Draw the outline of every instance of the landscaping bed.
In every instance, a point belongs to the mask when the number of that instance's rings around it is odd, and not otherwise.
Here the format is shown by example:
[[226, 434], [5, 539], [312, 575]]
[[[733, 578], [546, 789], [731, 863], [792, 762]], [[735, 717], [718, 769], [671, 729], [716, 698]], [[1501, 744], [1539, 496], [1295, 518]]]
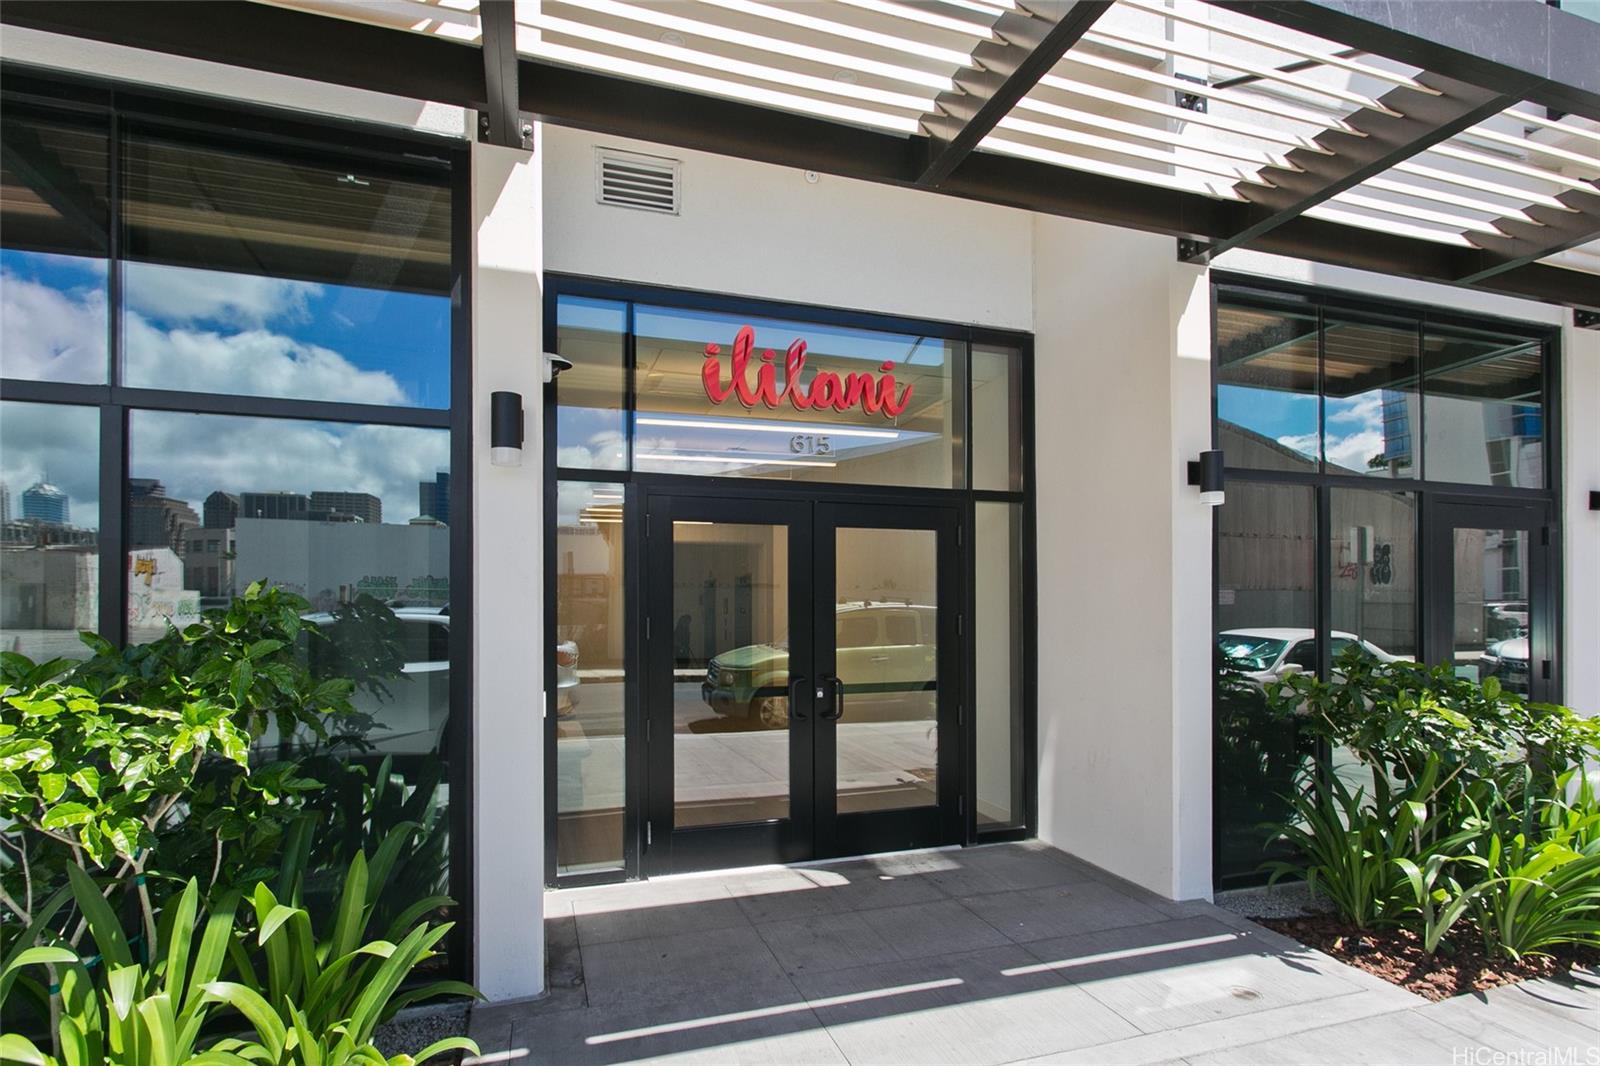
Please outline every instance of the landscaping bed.
[[1551, 955], [1529, 955], [1519, 961], [1487, 955], [1480, 944], [1469, 943], [1431, 955], [1425, 951], [1420, 937], [1405, 929], [1360, 932], [1335, 915], [1323, 914], [1292, 917], [1255, 917], [1252, 921], [1434, 1001], [1530, 979], [1563, 975], [1575, 966], [1589, 968], [1600, 966], [1600, 949], [1571, 945], [1554, 947]]

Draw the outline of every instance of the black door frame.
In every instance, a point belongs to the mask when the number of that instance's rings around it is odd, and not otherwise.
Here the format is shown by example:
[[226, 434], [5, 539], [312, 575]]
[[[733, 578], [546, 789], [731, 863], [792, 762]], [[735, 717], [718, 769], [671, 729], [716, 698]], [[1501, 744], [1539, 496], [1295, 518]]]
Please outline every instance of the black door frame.
[[1427, 662], [1434, 664], [1453, 663], [1455, 638], [1454, 531], [1458, 529], [1516, 529], [1526, 533], [1528, 548], [1527, 588], [1523, 591], [1529, 606], [1529, 699], [1552, 702], [1560, 698], [1559, 604], [1552, 504], [1544, 501], [1489, 500], [1463, 496], [1436, 495], [1425, 498], [1423, 535], [1426, 539], [1424, 596], [1429, 600], [1423, 617], [1429, 621], [1422, 635], [1422, 651]]
[[[865, 502], [850, 492], [712, 494], [712, 485], [670, 479], [643, 484], [639, 501], [645, 544], [640, 559], [646, 636], [642, 654], [643, 786], [636, 817], [643, 828], [640, 871], [644, 876], [833, 857], [961, 843], [964, 837], [966, 744], [964, 734], [962, 510], [955, 500], [931, 494], [890, 504]], [[790, 818], [781, 820], [679, 829], [674, 827], [673, 704], [674, 648], [664, 634], [670, 632], [673, 592], [671, 528], [675, 520], [781, 525], [788, 530], [790, 677]], [[838, 685], [835, 646], [836, 529], [927, 529], [938, 534], [938, 729], [937, 804], [928, 807], [836, 814], [837, 713], [849, 714], [848, 689]]]

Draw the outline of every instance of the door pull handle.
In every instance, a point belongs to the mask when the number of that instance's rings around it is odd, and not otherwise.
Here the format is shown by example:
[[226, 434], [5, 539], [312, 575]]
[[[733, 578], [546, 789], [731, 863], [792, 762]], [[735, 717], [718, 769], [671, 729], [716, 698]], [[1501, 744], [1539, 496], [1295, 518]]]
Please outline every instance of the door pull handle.
[[807, 678], [803, 675], [797, 675], [792, 678], [789, 688], [789, 714], [792, 720], [806, 720], [808, 715], [803, 708], [806, 706], [805, 698], [807, 685]]
[[833, 675], [822, 675], [819, 680], [832, 687], [833, 697], [830, 708], [822, 711], [819, 716], [825, 719], [836, 721], [842, 719], [844, 711], [844, 685], [838, 677]]

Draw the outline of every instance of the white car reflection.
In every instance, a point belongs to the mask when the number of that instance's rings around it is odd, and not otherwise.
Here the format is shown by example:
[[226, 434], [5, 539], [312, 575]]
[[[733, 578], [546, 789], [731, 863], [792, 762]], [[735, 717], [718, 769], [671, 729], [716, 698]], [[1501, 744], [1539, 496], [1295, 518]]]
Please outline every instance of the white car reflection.
[[[1279, 680], [1298, 672], [1316, 673], [1317, 665], [1315, 633], [1311, 628], [1287, 628], [1265, 627], [1226, 630], [1217, 636], [1217, 647], [1226, 662], [1239, 671], [1243, 677], [1258, 684]], [[1351, 647], [1359, 647], [1367, 655], [1379, 662], [1410, 661], [1410, 657], [1392, 655], [1371, 642], [1345, 631], [1333, 631], [1331, 639], [1331, 657], [1334, 662]]]

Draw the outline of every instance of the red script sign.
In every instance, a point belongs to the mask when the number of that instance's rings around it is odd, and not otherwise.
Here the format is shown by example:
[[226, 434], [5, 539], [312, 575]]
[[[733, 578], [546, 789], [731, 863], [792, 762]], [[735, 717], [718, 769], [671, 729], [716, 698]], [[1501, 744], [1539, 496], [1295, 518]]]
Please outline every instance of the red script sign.
[[761, 405], [777, 411], [785, 399], [798, 411], [829, 408], [842, 413], [858, 405], [864, 412], [894, 418], [907, 408], [915, 386], [907, 383], [897, 395], [892, 361], [880, 364], [881, 380], [871, 373], [850, 373], [842, 376], [829, 371], [818, 371], [806, 387], [799, 380], [806, 361], [806, 341], [797, 338], [788, 348], [784, 359], [785, 381], [781, 391], [776, 383], [776, 354], [771, 348], [761, 351], [753, 385], [748, 372], [754, 350], [753, 328], [747, 325], [738, 330], [731, 353], [728, 383], [722, 383], [721, 346], [713, 342], [705, 345], [702, 379], [706, 394], [714, 405], [720, 405], [732, 395], [747, 409]]

